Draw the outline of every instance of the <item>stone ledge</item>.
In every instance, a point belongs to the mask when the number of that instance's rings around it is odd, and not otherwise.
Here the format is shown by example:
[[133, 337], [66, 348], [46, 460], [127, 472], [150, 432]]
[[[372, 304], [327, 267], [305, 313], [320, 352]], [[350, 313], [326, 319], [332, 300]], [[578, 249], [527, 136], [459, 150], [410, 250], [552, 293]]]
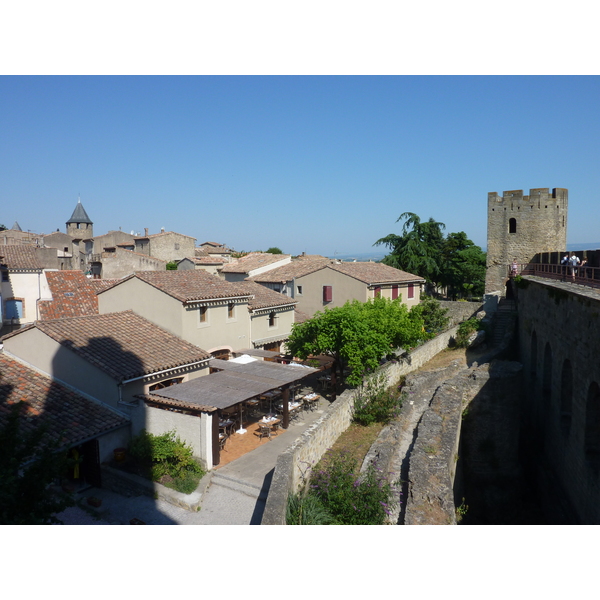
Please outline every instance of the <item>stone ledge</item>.
[[103, 487], [125, 496], [135, 496], [144, 495], [163, 500], [171, 504], [193, 512], [197, 511], [200, 507], [202, 499], [211, 481], [212, 473], [207, 473], [200, 481], [195, 491], [190, 494], [184, 494], [155, 482], [149, 481], [139, 476], [115, 469], [105, 464], [101, 464]]

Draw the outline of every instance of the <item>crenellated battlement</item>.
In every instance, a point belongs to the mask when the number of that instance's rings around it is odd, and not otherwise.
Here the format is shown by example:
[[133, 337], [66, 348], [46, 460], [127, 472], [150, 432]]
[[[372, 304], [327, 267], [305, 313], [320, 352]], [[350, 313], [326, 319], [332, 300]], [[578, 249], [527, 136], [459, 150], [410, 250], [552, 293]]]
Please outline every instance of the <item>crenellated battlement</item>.
[[521, 264], [526, 264], [538, 252], [554, 251], [566, 249], [566, 235], [568, 200], [568, 190], [564, 188], [532, 188], [526, 196], [523, 190], [506, 190], [501, 196], [496, 192], [488, 192], [488, 230], [486, 292], [502, 290], [506, 282], [508, 265], [515, 259]]

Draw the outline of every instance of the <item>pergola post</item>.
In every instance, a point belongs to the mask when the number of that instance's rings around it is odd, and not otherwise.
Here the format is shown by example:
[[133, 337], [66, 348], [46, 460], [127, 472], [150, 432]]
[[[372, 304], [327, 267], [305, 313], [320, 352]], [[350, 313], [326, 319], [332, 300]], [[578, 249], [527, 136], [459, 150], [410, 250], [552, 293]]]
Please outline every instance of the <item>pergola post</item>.
[[219, 429], [219, 416], [218, 411], [215, 410], [211, 415], [212, 421], [212, 460], [213, 466], [219, 465], [220, 461]]
[[283, 386], [282, 391], [283, 415], [283, 419], [282, 428], [287, 429], [289, 425], [289, 384]]

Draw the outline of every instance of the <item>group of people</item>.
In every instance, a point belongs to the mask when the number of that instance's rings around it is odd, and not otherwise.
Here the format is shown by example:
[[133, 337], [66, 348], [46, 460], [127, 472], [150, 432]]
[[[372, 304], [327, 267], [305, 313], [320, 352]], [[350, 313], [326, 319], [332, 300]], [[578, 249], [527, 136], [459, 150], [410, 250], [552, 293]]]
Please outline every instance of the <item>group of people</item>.
[[567, 274], [567, 268], [572, 281], [574, 282], [579, 269], [581, 269], [581, 273], [585, 276], [585, 269], [582, 268], [587, 264], [587, 259], [580, 260], [578, 256], [573, 252], [569, 255], [568, 251], [561, 260], [561, 264], [563, 267], [563, 274]]

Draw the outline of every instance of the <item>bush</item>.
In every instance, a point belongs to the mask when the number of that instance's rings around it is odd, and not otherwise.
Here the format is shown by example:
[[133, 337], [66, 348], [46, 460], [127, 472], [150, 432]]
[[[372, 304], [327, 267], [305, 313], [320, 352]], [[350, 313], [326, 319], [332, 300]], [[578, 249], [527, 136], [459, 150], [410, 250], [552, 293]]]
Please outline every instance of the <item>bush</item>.
[[418, 306], [421, 316], [424, 322], [425, 331], [430, 334], [434, 335], [446, 329], [448, 324], [449, 318], [447, 317], [448, 309], [441, 308], [440, 302], [431, 296], [425, 295]]
[[481, 324], [479, 320], [474, 317], [460, 324], [457, 331], [456, 342], [456, 346], [464, 348], [469, 346], [469, 339], [472, 334], [481, 329]]
[[357, 461], [347, 453], [338, 453], [331, 455], [324, 469], [320, 471], [313, 477], [309, 493], [319, 499], [327, 512], [340, 524], [352, 525], [371, 524], [383, 524], [387, 516], [398, 503], [395, 497], [396, 493], [395, 487], [390, 484], [374, 463], [370, 464], [362, 475], [357, 474]]
[[[147, 465], [150, 469], [150, 478], [154, 481], [158, 481], [162, 478], [167, 477], [175, 480], [171, 486], [184, 493], [189, 493], [195, 489], [199, 480], [204, 474], [202, 467], [194, 459], [191, 448], [177, 437], [173, 430], [157, 436], [143, 430], [140, 434], [132, 439], [129, 445], [129, 453], [141, 463]], [[189, 488], [195, 480], [195, 486], [189, 491], [183, 491]]]
[[361, 425], [368, 426], [374, 423], [388, 423], [398, 412], [402, 405], [402, 401], [403, 397], [395, 390], [385, 387], [385, 376], [380, 373], [370, 376], [366, 378], [361, 386], [356, 390], [355, 395], [353, 420]]
[[325, 508], [322, 502], [314, 494], [291, 494], [288, 499], [286, 510], [286, 525], [321, 525], [338, 524], [333, 517]]

